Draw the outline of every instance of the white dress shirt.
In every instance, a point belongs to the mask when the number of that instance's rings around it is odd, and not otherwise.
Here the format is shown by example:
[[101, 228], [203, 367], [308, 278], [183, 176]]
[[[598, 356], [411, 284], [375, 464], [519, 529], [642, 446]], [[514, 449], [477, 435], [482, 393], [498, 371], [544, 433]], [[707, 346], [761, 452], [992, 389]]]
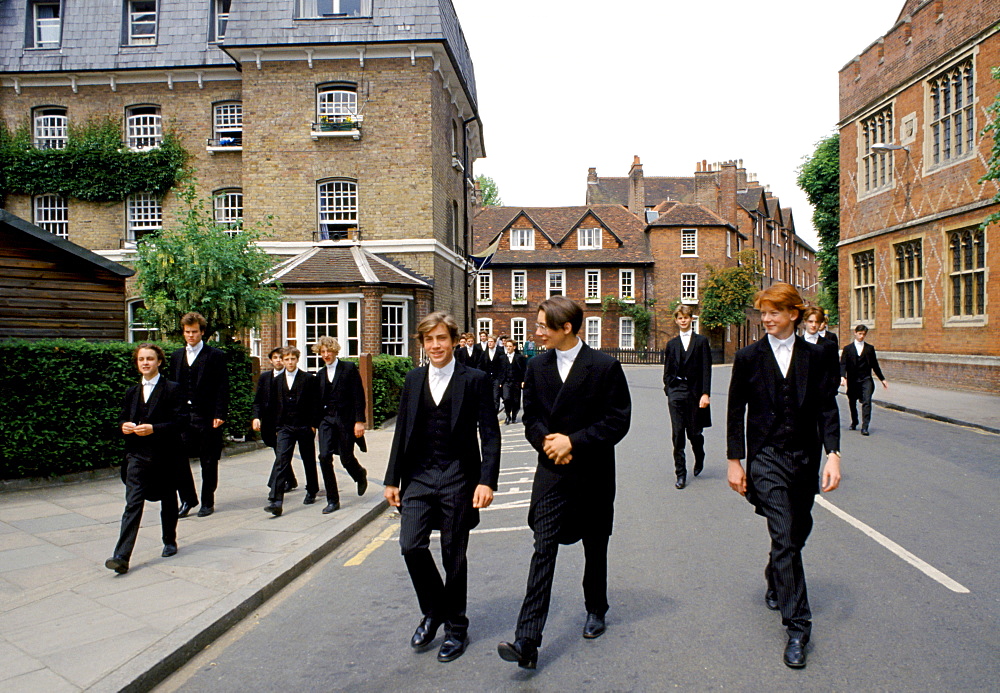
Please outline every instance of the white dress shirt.
[[508, 352], [507, 355], [509, 361], [512, 365], [515, 354], [515, 352]]
[[474, 345], [470, 345], [466, 347], [468, 355], [468, 356], [472, 356], [474, 352]]
[[277, 378], [280, 374], [284, 373], [284, 369], [282, 368], [280, 369], [273, 369], [272, 371], [272, 375]]
[[859, 358], [862, 354], [864, 343], [863, 341], [854, 340], [854, 344], [856, 348]]
[[583, 342], [578, 337], [575, 346], [567, 350], [556, 350], [557, 366], [561, 380], [565, 382], [569, 374], [575, 360], [582, 348]]
[[285, 373], [286, 382], [289, 390], [291, 390], [294, 384], [295, 378], [298, 372], [298, 369], [289, 372], [286, 368]]
[[432, 398], [437, 406], [440, 403], [451, 379], [455, 369], [455, 360], [451, 359], [442, 369], [429, 364], [428, 370], [429, 386]]
[[691, 338], [692, 330], [685, 331], [687, 332], [681, 331], [680, 336], [682, 344], [683, 350], [687, 352]]
[[804, 339], [808, 342], [812, 344], [818, 344], [818, 340], [820, 336], [819, 332], [811, 334], [807, 331], [803, 333]]
[[192, 346], [189, 345], [185, 347], [186, 352], [187, 363], [190, 367], [196, 359], [204, 345], [204, 341], [199, 341], [196, 345]]
[[149, 379], [143, 378], [142, 384], [143, 388], [143, 401], [147, 403], [160, 378], [160, 374], [158, 372], [153, 378]]
[[794, 334], [783, 340], [777, 338], [772, 335], [768, 334], [768, 340], [783, 376], [787, 376], [790, 363], [792, 357], [792, 353], [795, 336]]
[[326, 375], [329, 383], [333, 382], [335, 376], [337, 365], [340, 359], [335, 358], [332, 363], [325, 365]]

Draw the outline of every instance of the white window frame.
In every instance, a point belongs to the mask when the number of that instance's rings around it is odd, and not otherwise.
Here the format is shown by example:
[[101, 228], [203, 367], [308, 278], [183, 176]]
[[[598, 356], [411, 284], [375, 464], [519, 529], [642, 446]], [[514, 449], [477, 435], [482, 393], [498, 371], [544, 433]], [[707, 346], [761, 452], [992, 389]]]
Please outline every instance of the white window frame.
[[133, 244], [145, 234], [162, 230], [163, 213], [161, 200], [150, 193], [135, 193], [127, 198], [126, 205], [126, 242]]
[[[129, 0], [127, 7], [128, 35], [128, 45], [155, 45], [157, 41], [157, 32], [158, 8], [156, 0]], [[152, 25], [152, 32], [137, 31], [138, 27], [143, 27]], [[152, 5], [152, 10], [136, 8], [145, 5]]]
[[578, 249], [602, 249], [602, 227], [594, 228], [578, 228]]
[[511, 303], [514, 305], [525, 305], [527, 302], [527, 270], [511, 270]]
[[514, 340], [519, 350], [522, 349], [524, 344], [527, 340], [527, 318], [511, 318], [511, 327], [510, 338]]
[[477, 290], [476, 294], [477, 300], [477, 305], [492, 305], [493, 301], [493, 279], [492, 270], [480, 270], [477, 275]]
[[[978, 129], [976, 123], [976, 108], [977, 98], [975, 65], [972, 56], [967, 56], [927, 81], [927, 116], [926, 145], [928, 169], [936, 169], [969, 159], [976, 155]], [[940, 96], [942, 85], [947, 85], [946, 97], [942, 100]], [[954, 88], [956, 75], [959, 79], [958, 89]]]
[[[546, 298], [550, 298], [554, 295], [566, 295], [566, 285], [565, 270], [546, 270]], [[554, 280], [558, 280], [558, 293], [554, 293]]]
[[236, 235], [242, 231], [243, 221], [243, 193], [241, 189], [218, 190], [213, 196], [213, 212], [215, 223], [223, 228], [228, 235]]
[[126, 140], [128, 148], [134, 151], [149, 151], [161, 145], [163, 137], [162, 128], [162, 114], [159, 106], [146, 104], [129, 107], [126, 112]]
[[250, 356], [253, 357], [261, 358], [262, 340], [261, 330], [251, 327], [249, 330], [249, 348]]
[[[893, 315], [892, 327], [922, 327], [925, 306], [924, 283], [927, 268], [923, 237], [915, 237], [893, 244], [892, 253], [894, 286], [892, 303]], [[911, 253], [907, 254], [907, 247], [911, 249]]]
[[242, 102], [234, 101], [213, 104], [213, 126], [214, 146], [223, 147], [237, 147], [242, 148], [243, 122]]
[[[380, 311], [380, 353], [405, 357], [409, 356], [408, 323], [409, 306], [407, 300], [388, 300], [383, 296]], [[387, 316], [386, 309], [391, 309], [395, 316]], [[394, 322], [387, 322], [387, 317], [399, 318]]]
[[34, 146], [39, 149], [62, 149], [67, 146], [68, 138], [68, 119], [66, 107], [52, 107], [34, 109], [33, 124]]
[[[32, 47], [38, 49], [58, 49], [61, 45], [61, 3], [57, 0], [49, 2], [32, 2]], [[40, 8], [55, 8], [54, 17], [40, 17]]]
[[726, 251], [727, 257], [732, 257], [732, 238], [733, 232], [727, 229], [725, 232], [726, 238]]
[[632, 269], [619, 269], [619, 298], [628, 303], [635, 303], [635, 271]]
[[355, 120], [358, 114], [358, 98], [357, 87], [344, 84], [335, 84], [331, 85], [319, 85], [316, 90], [316, 123], [326, 122], [339, 123]]
[[535, 250], [534, 235], [534, 228], [510, 228], [510, 250]]
[[691, 328], [694, 334], [700, 334], [700, 315], [692, 315]]
[[634, 321], [632, 317], [619, 317], [619, 349], [635, 350]]
[[698, 257], [698, 229], [681, 229], [681, 257]]
[[947, 322], [953, 324], [983, 324], [986, 318], [988, 298], [986, 238], [983, 228], [975, 227], [950, 231], [945, 235], [948, 251], [946, 266], [948, 277]]
[[231, 0], [215, 0], [214, 7], [214, 41], [219, 42], [224, 39], [227, 28], [229, 13], [226, 6], [227, 2], [229, 5], [229, 9], [231, 9]]
[[585, 269], [585, 303], [601, 303], [601, 269]]
[[602, 321], [600, 317], [585, 317], [585, 329], [584, 334], [587, 345], [594, 349], [601, 349], [601, 337]]
[[875, 326], [876, 304], [876, 277], [875, 254], [874, 249], [868, 249], [851, 254], [851, 294], [852, 324], [864, 324], [871, 329]]
[[681, 303], [686, 304], [696, 304], [698, 301], [698, 273], [681, 273]]
[[68, 239], [68, 201], [66, 197], [54, 194], [34, 195], [32, 203], [34, 224], [60, 238]]
[[[319, 336], [328, 335], [336, 338], [341, 346], [340, 357], [356, 357], [360, 355], [362, 327], [361, 321], [363, 296], [359, 294], [337, 294], [302, 297], [286, 296], [282, 306], [282, 327], [283, 343], [299, 348], [302, 353], [300, 364], [307, 370], [317, 370], [321, 361], [319, 355], [311, 353], [311, 346], [315, 343]], [[309, 309], [324, 310], [336, 306], [336, 321], [309, 324]], [[294, 306], [294, 318], [289, 313], [289, 306]], [[294, 325], [294, 330], [289, 329]]]
[[[341, 12], [343, 0], [298, 0], [298, 18], [303, 19], [316, 19], [339, 18], [367, 16], [364, 13], [366, 8], [365, 0], [359, 0], [357, 13], [351, 14], [345, 12]], [[330, 12], [320, 12], [321, 6], [329, 4]]]
[[350, 226], [356, 226], [358, 222], [358, 185], [356, 181], [345, 179], [332, 179], [317, 182], [317, 191], [318, 232], [320, 240], [330, 240], [333, 234], [343, 231]]
[[[128, 322], [127, 329], [126, 340], [131, 343], [135, 343], [143, 341], [155, 341], [159, 339], [158, 331], [158, 327], [150, 327], [148, 323], [139, 322], [136, 316], [136, 310], [145, 307], [143, 299], [136, 299], [128, 302], [127, 311]], [[138, 332], [147, 333], [145, 337], [137, 338]]]
[[490, 335], [494, 334], [492, 329], [493, 323], [493, 318], [477, 318], [477, 324], [476, 335], [478, 336], [480, 332], [486, 331]]
[[893, 105], [889, 104], [859, 121], [858, 128], [858, 154], [859, 158], [858, 189], [861, 197], [892, 189], [894, 178], [894, 152], [890, 150], [872, 150], [874, 144], [894, 144], [894, 122]]

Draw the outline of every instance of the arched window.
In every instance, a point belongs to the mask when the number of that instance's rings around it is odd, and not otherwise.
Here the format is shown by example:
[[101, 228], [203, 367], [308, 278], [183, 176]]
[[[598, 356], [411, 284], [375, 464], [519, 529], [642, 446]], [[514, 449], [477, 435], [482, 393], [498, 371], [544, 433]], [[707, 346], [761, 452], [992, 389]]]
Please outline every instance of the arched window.
[[129, 107], [126, 112], [126, 140], [128, 148], [138, 151], [146, 151], [158, 147], [162, 141], [162, 119], [159, 106], [151, 105]]
[[358, 187], [356, 181], [343, 179], [336, 179], [320, 182], [317, 187], [318, 207], [318, 231], [320, 240], [337, 240], [347, 238], [348, 229], [357, 226], [358, 220]]
[[39, 149], [61, 149], [66, 147], [68, 136], [68, 122], [67, 111], [66, 107], [50, 106], [35, 109], [33, 113], [33, 123], [34, 145]]
[[213, 105], [213, 141], [209, 145], [221, 147], [242, 147], [243, 121], [242, 102], [223, 102]]
[[318, 86], [317, 91], [316, 119], [318, 123], [339, 123], [351, 121], [356, 117], [358, 112], [357, 103], [357, 85], [345, 83], [337, 83]]
[[227, 234], [234, 235], [242, 231], [243, 213], [243, 194], [241, 189], [218, 190], [213, 195], [213, 205], [214, 219], [217, 224], [224, 228]]

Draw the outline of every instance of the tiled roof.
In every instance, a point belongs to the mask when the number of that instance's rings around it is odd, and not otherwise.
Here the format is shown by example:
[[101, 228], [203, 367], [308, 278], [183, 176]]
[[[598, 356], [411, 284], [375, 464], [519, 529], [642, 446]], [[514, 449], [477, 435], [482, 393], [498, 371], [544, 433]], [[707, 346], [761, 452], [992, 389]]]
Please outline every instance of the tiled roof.
[[697, 226], [732, 226], [714, 212], [700, 204], [677, 203], [660, 213], [660, 217], [649, 224], [650, 227]]
[[764, 197], [765, 192], [763, 187], [754, 187], [741, 192], [737, 193], [737, 201], [740, 206], [749, 211], [759, 211], [761, 202]]
[[[693, 202], [695, 193], [695, 179], [691, 177], [643, 177], [643, 184], [645, 207], [653, 206], [665, 200], [674, 200], [684, 202]], [[629, 202], [629, 177], [600, 177], [597, 184], [588, 184], [587, 199], [591, 204], [614, 204], [627, 206]]]
[[783, 222], [783, 226], [788, 230], [794, 233], [795, 230], [792, 212], [792, 208], [788, 207], [784, 207], [780, 209]]
[[317, 246], [283, 262], [276, 267], [272, 280], [278, 280], [282, 285], [295, 284], [319, 284], [340, 285], [377, 284], [419, 286], [430, 287], [429, 282], [400, 266], [376, 255], [356, 245], [339, 246]]
[[[535, 250], [499, 250], [493, 260], [492, 265], [585, 264], [591, 265], [610, 264], [619, 265], [652, 263], [644, 230], [646, 225], [620, 205], [609, 204], [573, 207], [488, 207], [481, 210], [473, 220], [474, 252], [483, 251], [520, 216], [525, 215], [540, 233], [535, 240]], [[588, 214], [592, 214], [622, 243], [621, 247], [606, 247], [594, 250], [578, 250], [569, 235]], [[551, 245], [562, 242], [561, 247]]]
[[[233, 66], [233, 60], [210, 39], [210, 5], [209, 0], [158, 0], [157, 44], [149, 46], [123, 46], [123, 0], [90, 0], [65, 4], [60, 49], [25, 50], [26, 10], [32, 3], [0, 1], [0, 72], [58, 72], [204, 66]], [[368, 17], [351, 18], [295, 19], [296, 0], [232, 0], [224, 42], [224, 46], [314, 45], [352, 43], [444, 42], [461, 74], [472, 101], [476, 102], [476, 86], [471, 56], [451, 0], [361, 0], [361, 8], [372, 8]]]

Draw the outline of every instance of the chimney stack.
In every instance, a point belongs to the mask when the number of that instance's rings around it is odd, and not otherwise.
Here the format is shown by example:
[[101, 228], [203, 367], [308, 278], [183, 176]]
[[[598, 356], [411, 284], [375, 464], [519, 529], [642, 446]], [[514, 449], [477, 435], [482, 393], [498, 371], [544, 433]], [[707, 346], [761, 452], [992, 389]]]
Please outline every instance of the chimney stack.
[[737, 165], [735, 161], [729, 161], [721, 165], [720, 182], [717, 211], [721, 217], [734, 226], [737, 226], [736, 205], [736, 196], [738, 188], [738, 176]]
[[630, 212], [642, 218], [645, 210], [644, 178], [643, 171], [639, 156], [635, 155], [629, 174], [629, 185], [628, 208]]
[[713, 171], [706, 160], [702, 160], [695, 173], [695, 202], [717, 212], [718, 200], [718, 174]]

